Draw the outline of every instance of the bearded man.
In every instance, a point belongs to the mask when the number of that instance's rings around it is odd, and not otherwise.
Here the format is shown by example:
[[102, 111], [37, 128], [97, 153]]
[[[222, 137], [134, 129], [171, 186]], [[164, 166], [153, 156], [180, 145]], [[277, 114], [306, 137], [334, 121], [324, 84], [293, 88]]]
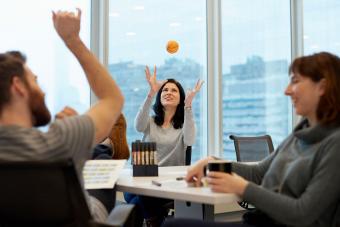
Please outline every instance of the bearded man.
[[[82, 67], [91, 88], [98, 98], [98, 102], [82, 115], [70, 117], [52, 122], [47, 132], [42, 132], [34, 127], [47, 125], [51, 119], [51, 115], [45, 104], [44, 94], [37, 82], [37, 77], [30, 69], [26, 62], [26, 58], [19, 51], [11, 51], [4, 53], [0, 53], [0, 161], [22, 161], [59, 160], [67, 158], [72, 158], [80, 176], [85, 161], [91, 157], [91, 151], [94, 145], [106, 138], [119, 115], [120, 115], [124, 100], [120, 90], [107, 71], [83, 43], [79, 36], [80, 28], [81, 10], [76, 13], [61, 11], [52, 13], [54, 27], [58, 34], [77, 59]], [[105, 221], [108, 211], [105, 202], [93, 197], [88, 197], [95, 220]]]

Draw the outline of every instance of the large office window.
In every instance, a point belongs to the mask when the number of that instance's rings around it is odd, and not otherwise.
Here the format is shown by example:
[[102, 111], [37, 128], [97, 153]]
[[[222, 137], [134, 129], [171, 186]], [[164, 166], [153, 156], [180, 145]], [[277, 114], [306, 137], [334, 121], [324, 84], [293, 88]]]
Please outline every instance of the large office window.
[[[207, 81], [193, 104], [197, 130], [196, 143], [193, 148], [193, 161], [205, 155], [207, 151], [207, 123], [207, 95], [217, 94], [207, 90], [207, 83], [216, 83], [214, 75], [207, 76], [207, 10], [207, 3], [211, 4], [211, 0], [161, 0], [157, 1], [147, 0], [109, 0], [108, 31], [108, 50], [108, 68], [122, 90], [126, 98], [124, 113], [127, 119], [128, 127], [127, 134], [129, 143], [143, 136], [134, 130], [134, 118], [148, 91], [148, 86], [144, 74], [145, 65], [158, 67], [158, 79], [174, 78], [181, 82], [185, 89], [192, 88], [199, 77]], [[221, 22], [222, 46], [221, 52], [222, 62], [222, 112], [223, 154], [224, 158], [235, 159], [233, 144], [228, 138], [230, 134], [245, 135], [270, 134], [276, 147], [291, 130], [291, 105], [288, 98], [282, 94], [288, 82], [288, 68], [291, 56], [291, 40], [290, 1], [254, 0], [212, 0], [216, 3], [221, 3], [221, 15], [211, 17], [215, 25]], [[54, 30], [51, 17], [51, 10], [82, 8], [83, 13], [81, 35], [87, 45], [90, 45], [91, 0], [70, 1], [66, 0], [36, 0], [32, 8], [32, 2], [25, 0], [12, 0], [2, 4], [0, 25], [1, 35], [0, 51], [20, 50], [28, 55], [28, 64], [38, 76], [39, 82], [46, 93], [47, 104], [53, 115], [67, 105], [76, 108], [80, 113], [87, 109], [90, 103], [90, 91], [80, 66], [73, 56], [67, 49]], [[340, 2], [336, 0], [305, 0], [295, 16], [302, 16], [303, 37], [294, 37], [298, 40], [303, 39], [304, 55], [322, 51], [329, 51], [340, 56], [340, 21], [336, 19], [340, 11]], [[168, 40], [177, 40], [180, 46], [179, 52], [169, 55], [165, 47]], [[216, 59], [215, 65], [221, 59]]]
[[259, 0], [250, 1], [246, 0], [222, 0], [222, 50], [223, 114], [223, 149], [225, 158], [235, 159], [235, 153], [233, 143], [229, 138], [230, 134], [245, 136], [251, 136], [267, 134], [271, 135], [275, 145], [281, 142], [291, 130], [291, 105], [283, 93], [288, 81], [288, 66], [291, 58], [290, 17], [290, 1], [281, 1]]
[[77, 6], [83, 10], [82, 18], [81, 35], [89, 47], [90, 35], [90, 0], [73, 1], [65, 0], [56, 1], [52, 0], [29, 1], [23, 0], [11, 0], [2, 3], [0, 9], [1, 18], [0, 23], [1, 36], [0, 51], [19, 50], [25, 53], [28, 59], [28, 64], [36, 75], [38, 75], [38, 80], [46, 95], [47, 104], [53, 115], [67, 105], [73, 107], [81, 113], [89, 107], [90, 101], [90, 91], [84, 75], [78, 63], [58, 36], [53, 27], [51, 10], [75, 10]]
[[303, 18], [304, 38], [303, 36], [304, 44], [304, 54], [310, 54], [322, 51], [328, 51], [333, 53], [339, 56], [340, 54], [340, 30], [339, 32], [340, 24], [339, 16], [340, 10], [340, 1], [336, 0], [326, 0], [322, 1], [314, 0], [303, 1]]
[[[204, 79], [206, 76], [206, 4], [205, 0], [175, 0], [171, 1], [133, 0], [128, 1], [124, 0], [118, 0], [116, 1], [110, 1], [109, 12], [109, 63], [108, 68], [116, 80], [123, 92], [126, 100], [124, 108], [124, 113], [126, 117], [128, 126], [127, 133], [129, 143], [137, 139], [142, 139], [142, 134], [136, 132], [134, 125], [134, 119], [148, 92], [149, 86], [145, 78], [144, 71], [146, 64], [152, 69], [156, 64], [158, 79], [174, 78], [180, 82], [185, 89], [193, 88], [196, 82], [199, 78]], [[202, 133], [206, 126], [206, 121], [203, 115], [205, 109], [202, 96], [203, 90], [194, 99], [193, 108], [197, 129], [196, 143], [193, 147], [192, 159], [196, 160], [201, 157], [202, 147]], [[169, 39], [178, 41], [180, 47], [178, 53], [171, 55], [166, 50], [166, 45]], [[204, 85], [202, 90], [207, 89]]]

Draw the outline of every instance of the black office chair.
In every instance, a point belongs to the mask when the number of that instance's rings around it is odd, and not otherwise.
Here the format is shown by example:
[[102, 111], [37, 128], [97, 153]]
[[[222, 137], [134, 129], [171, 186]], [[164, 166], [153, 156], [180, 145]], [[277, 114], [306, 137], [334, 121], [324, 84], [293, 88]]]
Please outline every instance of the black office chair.
[[63, 160], [65, 161], [51, 162], [0, 162], [0, 178], [2, 182], [0, 189], [0, 226], [67, 226], [82, 227], [129, 226], [133, 226], [133, 220], [132, 216], [133, 209], [133, 205], [127, 205], [116, 207], [110, 215], [108, 221], [111, 224], [94, 222], [85, 198], [84, 192], [81, 186], [73, 164], [71, 160]]
[[248, 137], [244, 137], [232, 135], [230, 135], [230, 139], [234, 141], [234, 143], [236, 154], [237, 161], [242, 162], [250, 162], [259, 161], [263, 159], [271, 153], [274, 149], [271, 137], [268, 135], [260, 136]]
[[[252, 162], [259, 161], [263, 159], [271, 153], [272, 153], [274, 149], [271, 137], [269, 135], [249, 137], [244, 137], [240, 136], [230, 135], [230, 139], [234, 141], [234, 144], [236, 153], [236, 157], [238, 162]], [[244, 201], [242, 201], [238, 203], [242, 207], [249, 210], [253, 209], [248, 202]]]

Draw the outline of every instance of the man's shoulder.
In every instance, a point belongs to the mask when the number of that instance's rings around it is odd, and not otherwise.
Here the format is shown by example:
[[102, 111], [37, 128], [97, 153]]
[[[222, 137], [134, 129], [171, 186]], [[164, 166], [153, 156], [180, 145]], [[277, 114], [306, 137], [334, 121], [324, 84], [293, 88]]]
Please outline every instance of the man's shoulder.
[[0, 136], [4, 141], [8, 138], [14, 137], [12, 138], [19, 137], [28, 137], [38, 135], [44, 133], [36, 128], [27, 128], [16, 125], [7, 125], [5, 126], [0, 126]]
[[6, 139], [10, 141], [24, 141], [29, 144], [42, 142], [47, 143], [51, 140], [54, 141], [60, 141], [62, 137], [67, 137], [74, 133], [75, 137], [78, 131], [82, 135], [88, 131], [90, 135], [94, 129], [94, 125], [91, 118], [85, 115], [78, 116], [66, 118], [62, 120], [57, 120], [52, 122], [47, 130], [34, 128], [26, 128], [14, 125], [10, 126], [0, 126], [0, 137], [5, 141]]
[[[0, 148], [1, 152], [0, 157], [1, 160], [36, 160], [41, 158], [40, 154], [41, 155], [46, 153], [47, 151], [52, 150], [57, 147], [60, 147], [56, 139], [54, 143], [53, 140], [46, 137], [46, 133], [42, 131], [35, 128], [26, 128], [18, 126], [13, 125], [11, 126], [0, 126]], [[46, 156], [47, 159], [51, 156]]]
[[0, 159], [13, 160], [32, 160], [44, 158], [48, 159], [52, 157], [60, 157], [71, 156], [75, 152], [89, 150], [92, 146], [94, 134], [94, 125], [90, 117], [81, 115], [83, 116], [72, 117], [64, 120], [59, 120], [52, 122], [48, 130], [48, 131], [41, 130], [34, 128], [26, 128], [18, 126], [0, 126], [0, 150], [2, 150], [2, 154], [0, 155]]

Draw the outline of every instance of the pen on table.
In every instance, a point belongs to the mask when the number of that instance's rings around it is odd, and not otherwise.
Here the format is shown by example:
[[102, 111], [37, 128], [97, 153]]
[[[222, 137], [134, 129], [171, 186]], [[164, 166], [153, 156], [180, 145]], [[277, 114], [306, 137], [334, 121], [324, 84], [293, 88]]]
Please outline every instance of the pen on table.
[[176, 177], [177, 182], [178, 181], [183, 180], [186, 178], [184, 177]]
[[151, 181], [153, 185], [160, 186], [161, 186], [161, 183], [157, 181], [153, 180]]

